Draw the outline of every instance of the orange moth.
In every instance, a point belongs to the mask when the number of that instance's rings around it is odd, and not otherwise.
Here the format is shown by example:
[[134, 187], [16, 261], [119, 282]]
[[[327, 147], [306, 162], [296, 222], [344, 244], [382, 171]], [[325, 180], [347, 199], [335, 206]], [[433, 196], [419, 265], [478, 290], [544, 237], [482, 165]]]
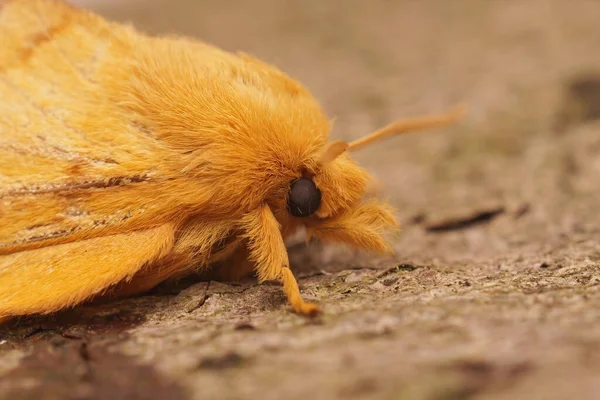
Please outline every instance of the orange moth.
[[0, 0], [0, 319], [22, 315], [51, 313], [102, 296], [124, 296], [144, 292], [167, 279], [197, 269], [212, 270], [223, 279], [236, 279], [255, 272], [259, 281], [279, 280], [293, 308], [297, 313], [313, 315], [319, 307], [303, 300], [289, 265], [284, 239], [304, 226], [308, 237], [343, 243], [365, 250], [383, 252], [390, 250], [384, 235], [398, 227], [391, 206], [380, 200], [366, 198], [369, 175], [352, 160], [348, 153], [390, 135], [451, 124], [462, 116], [462, 108], [443, 114], [398, 121], [352, 143], [329, 141], [330, 122], [318, 103], [302, 85], [270, 65], [243, 54], [231, 54], [201, 42], [183, 37], [149, 37], [128, 26], [109, 22], [96, 15], [53, 0]]

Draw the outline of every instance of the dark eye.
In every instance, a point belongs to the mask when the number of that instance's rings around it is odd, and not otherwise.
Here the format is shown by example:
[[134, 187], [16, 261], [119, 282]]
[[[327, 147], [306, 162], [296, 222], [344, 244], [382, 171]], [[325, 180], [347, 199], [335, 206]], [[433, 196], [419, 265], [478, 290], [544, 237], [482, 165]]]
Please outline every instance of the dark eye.
[[291, 214], [296, 217], [307, 217], [316, 212], [319, 207], [321, 200], [321, 193], [312, 180], [305, 178], [299, 178], [299, 179], [292, 181], [288, 198], [288, 209]]

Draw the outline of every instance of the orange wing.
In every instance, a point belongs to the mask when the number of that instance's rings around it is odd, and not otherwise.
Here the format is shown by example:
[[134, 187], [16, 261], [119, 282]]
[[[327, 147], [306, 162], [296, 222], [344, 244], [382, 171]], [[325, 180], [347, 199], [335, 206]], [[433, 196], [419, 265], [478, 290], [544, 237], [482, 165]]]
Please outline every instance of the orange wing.
[[170, 193], [175, 193], [186, 184], [178, 180], [174, 171], [168, 171], [163, 160], [171, 156], [144, 127], [132, 120], [108, 93], [109, 61], [125, 57], [136, 35], [130, 28], [106, 22], [99, 17], [53, 0], [14, 0], [0, 6], [0, 150], [0, 255], [61, 243], [158, 226], [172, 219], [174, 198]]
[[82, 302], [104, 291], [116, 283], [129, 280], [144, 266], [168, 254], [173, 247], [174, 231], [171, 225], [141, 231], [96, 238], [25, 251], [13, 254], [0, 256], [0, 320], [9, 316], [53, 312]]
[[50, 312], [74, 305], [105, 291], [120, 282], [126, 283], [144, 266], [163, 257], [173, 248], [175, 227], [173, 213], [182, 211], [173, 209], [179, 188], [185, 186], [161, 161], [171, 156], [144, 127], [132, 120], [107, 92], [112, 75], [107, 73], [109, 62], [126, 54], [135, 35], [129, 28], [108, 23], [96, 16], [52, 0], [15, 0], [0, 3], [0, 154], [0, 319], [7, 316]]

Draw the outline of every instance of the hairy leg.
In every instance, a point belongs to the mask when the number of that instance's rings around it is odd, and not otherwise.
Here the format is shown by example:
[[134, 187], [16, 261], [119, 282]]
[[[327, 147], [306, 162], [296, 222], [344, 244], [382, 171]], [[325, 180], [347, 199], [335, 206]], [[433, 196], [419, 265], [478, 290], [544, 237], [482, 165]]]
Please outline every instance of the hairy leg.
[[265, 205], [259, 209], [246, 215], [243, 221], [245, 229], [244, 235], [248, 242], [248, 247], [250, 258], [256, 266], [259, 282], [270, 280], [280, 280], [283, 284], [284, 291], [289, 301], [296, 312], [307, 315], [316, 315], [320, 310], [316, 305], [306, 302], [302, 299], [295, 277], [289, 267], [289, 262], [286, 248], [280, 232], [279, 224], [268, 206]]

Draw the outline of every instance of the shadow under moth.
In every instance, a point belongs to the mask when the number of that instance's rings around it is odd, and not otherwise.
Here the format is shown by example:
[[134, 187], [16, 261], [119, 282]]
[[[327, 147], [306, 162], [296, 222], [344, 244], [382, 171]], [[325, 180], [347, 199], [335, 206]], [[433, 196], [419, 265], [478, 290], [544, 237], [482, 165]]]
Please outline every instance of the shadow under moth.
[[465, 111], [459, 108], [443, 114], [400, 120], [353, 142], [329, 141], [330, 120], [306, 88], [274, 67], [243, 53], [234, 54], [186, 37], [152, 37], [55, 0], [0, 0], [0, 320], [22, 315], [50, 313], [101, 297], [120, 297], [145, 292], [166, 279], [181, 276], [194, 270], [212, 270], [223, 279], [237, 279], [255, 272], [259, 282], [279, 280], [292, 307], [299, 314], [314, 315], [320, 308], [303, 300], [288, 261], [284, 239], [304, 227], [307, 237], [344, 243], [358, 249], [381, 252], [391, 251], [384, 235], [398, 228], [391, 206], [368, 194], [369, 175], [350, 158], [349, 153], [390, 135], [451, 124]]

